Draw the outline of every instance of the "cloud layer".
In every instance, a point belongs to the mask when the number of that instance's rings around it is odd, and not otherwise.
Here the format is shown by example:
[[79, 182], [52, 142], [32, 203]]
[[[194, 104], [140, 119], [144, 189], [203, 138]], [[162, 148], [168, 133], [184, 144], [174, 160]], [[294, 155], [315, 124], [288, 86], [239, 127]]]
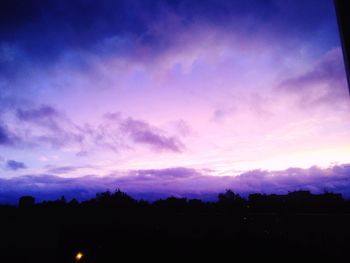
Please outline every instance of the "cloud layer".
[[96, 192], [108, 190], [112, 191], [118, 188], [129, 193], [138, 198], [144, 198], [151, 200], [168, 196], [179, 196], [206, 199], [210, 197], [214, 199], [216, 194], [230, 188], [236, 192], [244, 195], [257, 192], [262, 193], [276, 193], [283, 194], [291, 191], [305, 189], [317, 194], [326, 191], [341, 193], [346, 197], [350, 197], [350, 165], [336, 165], [326, 169], [314, 167], [308, 169], [292, 168], [281, 171], [272, 171], [256, 170], [243, 173], [237, 176], [211, 176], [205, 171], [199, 171], [182, 167], [157, 170], [136, 170], [128, 172], [118, 172], [104, 177], [91, 175], [78, 178], [64, 178], [47, 174], [22, 176], [9, 179], [0, 179], [0, 202], [16, 202], [19, 196], [27, 194], [34, 195], [38, 200], [59, 198], [62, 194], [69, 198], [77, 198], [81, 200], [93, 197]]

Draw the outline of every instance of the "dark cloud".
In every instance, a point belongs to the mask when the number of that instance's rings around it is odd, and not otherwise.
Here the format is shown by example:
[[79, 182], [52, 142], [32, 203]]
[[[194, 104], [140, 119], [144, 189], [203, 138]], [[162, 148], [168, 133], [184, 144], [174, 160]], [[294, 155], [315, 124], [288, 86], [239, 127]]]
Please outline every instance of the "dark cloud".
[[23, 169], [27, 168], [25, 164], [23, 162], [19, 162], [14, 160], [8, 160], [6, 163], [6, 167], [9, 169], [16, 171], [16, 170]]
[[84, 179], [82, 178], [78, 180], [70, 178], [63, 178], [56, 176], [44, 174], [37, 175], [30, 175], [8, 179], [0, 179], [0, 203], [17, 203], [19, 197], [23, 195], [34, 195], [38, 201], [56, 199], [63, 195], [64, 195], [68, 198], [72, 198], [77, 197], [83, 199], [91, 198], [96, 192], [106, 188], [95, 187], [92, 191], [86, 183], [88, 182], [87, 177]]
[[164, 150], [176, 152], [181, 152], [184, 148], [184, 146], [179, 139], [173, 136], [167, 136], [163, 134], [160, 130], [154, 127], [143, 121], [137, 120], [130, 118], [128, 118], [121, 122], [121, 130], [130, 136], [133, 141], [137, 143], [145, 144], [150, 146], [157, 150]]
[[7, 130], [4, 127], [0, 126], [0, 145], [7, 145], [11, 144], [11, 140]]
[[51, 106], [47, 105], [39, 105], [37, 106], [33, 106], [25, 108], [18, 108], [16, 111], [16, 116], [19, 121], [23, 122], [32, 123], [45, 128], [49, 130], [54, 133], [60, 133], [62, 138], [62, 135], [67, 135], [63, 137], [67, 137], [68, 134], [66, 130], [67, 126], [74, 126], [74, 124], [55, 108]]
[[51, 106], [45, 105], [41, 106], [37, 108], [25, 109], [18, 109], [16, 114], [19, 119], [23, 121], [36, 121], [40, 120], [59, 116], [59, 115], [58, 111]]
[[37, 136], [33, 136], [32, 138], [28, 138], [29, 142], [33, 142], [37, 144], [48, 144], [55, 148], [59, 148], [68, 145], [78, 145], [82, 144], [85, 136], [83, 131], [68, 118], [62, 113], [53, 107], [48, 105], [43, 105], [22, 109], [24, 108], [17, 109], [16, 116], [20, 122], [30, 124], [30, 130], [34, 130], [38, 128], [44, 128], [45, 132]]
[[[233, 30], [253, 36], [260, 32], [262, 28], [268, 29], [269, 34], [278, 39], [288, 39], [284, 43], [292, 43], [297, 42], [304, 38], [309, 38], [323, 32], [332, 33], [327, 25], [336, 23], [331, 0], [284, 1], [274, 0], [261, 1], [257, 0], [238, 1], [226, 0], [194, 0], [190, 1], [182, 0], [173, 1], [153, 0], [125, 0], [115, 1], [111, 0], [93, 1], [77, 0], [73, 1], [35, 0], [22, 1], [18, 0], [4, 0], [1, 5], [0, 18], [0, 37], [3, 47], [1, 52], [0, 69], [9, 74], [15, 74], [25, 57], [27, 61], [37, 64], [44, 64], [51, 63], [59, 58], [65, 51], [82, 50], [89, 51], [101, 55], [108, 55], [112, 52], [122, 55], [130, 53], [137, 44], [150, 49], [149, 53], [161, 52], [180, 42], [177, 34], [199, 24], [208, 25], [225, 29], [229, 32]], [[76, 63], [82, 66], [86, 66], [84, 61], [77, 59]]]
[[20, 138], [19, 138], [15, 135], [4, 125], [0, 123], [0, 146], [13, 146], [20, 141]]
[[308, 169], [296, 168], [291, 168], [281, 171], [269, 171], [257, 170], [248, 172], [242, 174], [233, 181], [232, 185], [245, 192], [251, 192], [253, 191], [267, 193], [286, 193], [289, 191], [304, 189], [317, 193], [323, 192], [324, 190], [342, 193], [346, 196], [350, 196], [349, 186], [350, 184], [350, 165], [336, 165], [329, 168], [321, 168], [314, 166]]
[[273, 171], [255, 170], [243, 173], [237, 176], [211, 176], [202, 171], [180, 167], [155, 170], [136, 170], [125, 173], [116, 172], [108, 176], [91, 175], [78, 178], [64, 178], [47, 174], [22, 176], [9, 179], [0, 179], [0, 202], [16, 202], [19, 196], [28, 194], [33, 195], [39, 200], [58, 198], [63, 194], [70, 198], [84, 199], [93, 197], [96, 192], [119, 188], [139, 198], [146, 198], [155, 199], [167, 196], [177, 196], [206, 198], [226, 189], [231, 189], [244, 195], [257, 192], [262, 193], [272, 193], [285, 194], [289, 191], [300, 190], [309, 190], [314, 193], [320, 193], [327, 191], [341, 193], [346, 197], [350, 197], [350, 165], [336, 165], [329, 168], [310, 167], [309, 169], [291, 168], [281, 171]]

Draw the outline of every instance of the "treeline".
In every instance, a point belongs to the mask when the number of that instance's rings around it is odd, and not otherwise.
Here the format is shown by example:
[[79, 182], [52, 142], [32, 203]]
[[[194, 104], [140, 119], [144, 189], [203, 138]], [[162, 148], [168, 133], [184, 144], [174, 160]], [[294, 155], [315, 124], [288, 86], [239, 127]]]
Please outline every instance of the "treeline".
[[206, 202], [201, 200], [171, 197], [153, 202], [135, 199], [120, 190], [98, 193], [94, 198], [85, 201], [67, 200], [63, 197], [57, 200], [35, 203], [34, 197], [24, 196], [20, 198], [18, 206], [0, 205], [0, 226], [2, 226], [0, 241], [0, 262], [76, 262], [75, 255], [80, 250], [85, 256], [78, 262], [120, 262], [120, 258], [126, 258], [130, 261], [166, 261], [170, 258], [181, 263], [184, 259], [190, 259], [196, 262], [205, 260], [215, 262], [226, 261], [227, 258], [247, 260], [292, 259], [296, 261], [304, 259], [338, 262], [350, 252], [350, 201], [345, 199], [339, 194], [329, 193], [313, 194], [308, 191], [297, 191], [282, 195], [252, 194], [244, 198], [230, 190], [218, 194], [216, 202]]
[[154, 202], [150, 202], [143, 200], [137, 200], [121, 190], [118, 189], [114, 192], [108, 191], [97, 193], [95, 198], [80, 202], [76, 198], [69, 201], [63, 196], [59, 199], [54, 201], [46, 201], [35, 204], [35, 198], [31, 196], [24, 196], [19, 199], [18, 207], [26, 209], [34, 207], [51, 209], [60, 208], [89, 208], [114, 209], [134, 211], [136, 210], [147, 211], [155, 211], [187, 213], [202, 212], [226, 212], [230, 213], [234, 212], [241, 213], [339, 213], [350, 212], [350, 200], [345, 200], [341, 194], [327, 192], [320, 194], [313, 194], [309, 191], [294, 191], [284, 195], [270, 194], [261, 194], [257, 193], [251, 194], [245, 199], [231, 190], [227, 190], [223, 193], [218, 194], [217, 202], [206, 202], [199, 199], [192, 199], [172, 197], [165, 199], [161, 199]]

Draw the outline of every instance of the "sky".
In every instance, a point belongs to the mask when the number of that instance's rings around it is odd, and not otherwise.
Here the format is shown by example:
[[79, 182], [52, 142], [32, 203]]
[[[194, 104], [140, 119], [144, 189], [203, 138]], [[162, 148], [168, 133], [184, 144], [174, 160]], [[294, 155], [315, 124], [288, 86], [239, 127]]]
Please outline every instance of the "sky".
[[239, 1], [233, 0], [138, 0], [76, 0], [72, 1], [34, 0], [4, 0], [0, 12], [0, 203], [15, 202], [20, 195], [32, 194], [40, 200], [56, 198], [63, 194], [69, 197], [88, 198], [98, 191], [120, 189], [141, 198], [151, 199], [170, 195], [206, 198], [212, 194], [229, 188], [241, 193], [260, 192], [279, 193], [306, 188], [312, 192], [335, 191], [350, 197], [350, 101], [334, 7], [332, 0], [262, 0]]

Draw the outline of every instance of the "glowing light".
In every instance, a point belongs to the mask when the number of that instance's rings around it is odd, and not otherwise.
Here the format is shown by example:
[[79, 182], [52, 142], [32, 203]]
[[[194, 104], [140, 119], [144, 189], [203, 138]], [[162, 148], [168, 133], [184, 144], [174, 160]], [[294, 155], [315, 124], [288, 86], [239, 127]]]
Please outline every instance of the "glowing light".
[[82, 259], [83, 255], [83, 253], [82, 252], [78, 252], [75, 257], [76, 261], [80, 261]]

